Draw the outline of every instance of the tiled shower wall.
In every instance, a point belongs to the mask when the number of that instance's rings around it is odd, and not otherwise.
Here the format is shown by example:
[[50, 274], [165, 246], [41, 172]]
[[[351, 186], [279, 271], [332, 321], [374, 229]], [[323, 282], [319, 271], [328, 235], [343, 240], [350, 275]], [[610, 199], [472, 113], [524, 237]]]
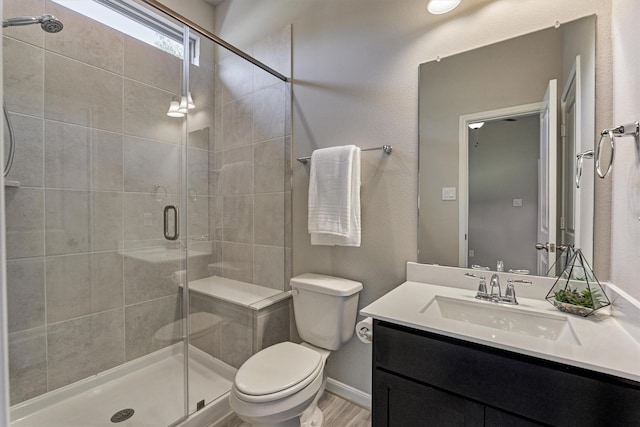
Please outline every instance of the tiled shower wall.
[[[219, 64], [216, 75], [216, 125], [215, 168], [210, 174], [211, 196], [210, 218], [215, 250], [214, 274], [280, 290], [288, 290], [291, 252], [291, 206], [291, 176], [290, 165], [291, 125], [290, 86], [244, 60], [219, 48]], [[287, 27], [242, 50], [287, 76], [291, 76], [291, 27]]]
[[[171, 344], [153, 337], [159, 329], [182, 317], [178, 286], [174, 273], [184, 268], [178, 244], [168, 244], [162, 237], [162, 209], [166, 204], [180, 204], [182, 144], [185, 136], [184, 120], [165, 116], [170, 102], [181, 94], [182, 60], [46, 0], [4, 0], [4, 16], [54, 14], [66, 24], [62, 33], [46, 34], [37, 26], [5, 29], [4, 36], [4, 93], [16, 134], [17, 147], [14, 165], [7, 179], [20, 182], [20, 188], [6, 188], [11, 401], [12, 405], [129, 361]], [[290, 160], [290, 95], [288, 86], [242, 60], [216, 52], [213, 43], [201, 37], [199, 64], [190, 66], [190, 89], [197, 108], [188, 112], [189, 274], [190, 280], [216, 274], [278, 289], [286, 289], [290, 255]], [[290, 74], [290, 29], [259, 42], [249, 51], [283, 73]], [[219, 345], [230, 347], [229, 353], [247, 331], [232, 327]], [[219, 67], [214, 66], [216, 54], [221, 56]]]
[[[179, 289], [171, 274], [183, 268], [179, 246], [167, 245], [162, 238], [162, 210], [165, 204], [178, 204], [181, 185], [181, 148], [184, 138], [184, 120], [167, 117], [169, 102], [181, 93], [182, 60], [46, 0], [9, 0], [4, 2], [4, 16], [54, 14], [64, 22], [64, 30], [57, 34], [46, 34], [37, 26], [7, 29], [4, 33], [4, 93], [16, 132], [17, 149], [13, 168], [7, 179], [21, 182], [19, 188], [6, 188], [11, 404], [19, 402], [129, 361], [170, 344], [153, 338], [157, 330], [181, 317]], [[189, 130], [195, 131], [189, 147], [189, 226], [195, 255], [189, 260], [191, 278], [208, 276], [207, 266], [212, 261], [209, 237], [209, 135], [213, 135], [214, 115], [214, 51], [212, 43], [202, 42], [199, 67], [191, 66], [191, 90], [198, 108], [189, 116]], [[162, 263], [153, 257], [164, 256]]]

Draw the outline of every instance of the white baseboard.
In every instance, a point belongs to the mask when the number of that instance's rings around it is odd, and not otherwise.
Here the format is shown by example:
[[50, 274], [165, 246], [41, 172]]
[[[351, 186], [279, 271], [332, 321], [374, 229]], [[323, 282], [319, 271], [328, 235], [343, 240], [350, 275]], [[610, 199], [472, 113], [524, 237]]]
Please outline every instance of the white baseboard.
[[371, 410], [371, 395], [360, 390], [338, 381], [327, 377], [326, 390], [334, 394], [368, 410]]

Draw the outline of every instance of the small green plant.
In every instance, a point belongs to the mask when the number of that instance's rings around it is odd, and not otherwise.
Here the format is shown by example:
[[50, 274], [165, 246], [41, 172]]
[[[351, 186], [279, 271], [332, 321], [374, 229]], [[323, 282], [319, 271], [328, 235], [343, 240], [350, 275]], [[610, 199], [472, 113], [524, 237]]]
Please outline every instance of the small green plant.
[[600, 301], [601, 297], [597, 289], [592, 290], [586, 289], [580, 292], [576, 289], [572, 289], [569, 287], [556, 291], [554, 294], [556, 301], [593, 309], [600, 306]]

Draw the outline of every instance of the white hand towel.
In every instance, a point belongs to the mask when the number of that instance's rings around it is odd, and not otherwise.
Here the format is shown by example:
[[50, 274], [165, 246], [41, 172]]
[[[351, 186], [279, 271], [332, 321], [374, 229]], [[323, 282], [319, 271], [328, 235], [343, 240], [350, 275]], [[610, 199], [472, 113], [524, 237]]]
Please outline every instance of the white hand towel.
[[316, 245], [322, 245], [361, 246], [360, 199], [360, 149], [355, 145], [315, 150], [312, 154], [309, 189], [308, 210], [308, 230], [311, 235], [311, 244]]

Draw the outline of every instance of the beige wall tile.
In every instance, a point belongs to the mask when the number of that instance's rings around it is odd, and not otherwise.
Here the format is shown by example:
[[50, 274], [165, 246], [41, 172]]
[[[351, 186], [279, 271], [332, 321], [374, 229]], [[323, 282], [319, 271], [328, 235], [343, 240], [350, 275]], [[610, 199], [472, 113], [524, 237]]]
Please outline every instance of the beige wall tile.
[[184, 139], [183, 129], [184, 119], [166, 116], [171, 100], [179, 100], [176, 94], [124, 78], [124, 135], [136, 136], [180, 145]]
[[255, 225], [254, 238], [255, 244], [284, 247], [284, 232], [285, 226], [284, 207], [284, 193], [268, 193], [266, 194], [255, 194], [254, 201], [255, 216], [254, 221]]
[[[37, 187], [43, 187], [43, 154], [44, 150], [43, 137], [43, 119], [13, 113], [9, 115], [14, 132], [15, 154], [12, 167], [6, 179], [20, 182], [22, 186]], [[7, 126], [5, 122], [5, 147], [9, 144]]]
[[91, 194], [87, 191], [65, 190], [45, 190], [45, 207], [46, 255], [56, 255], [88, 252], [90, 248], [90, 214]]
[[123, 34], [103, 24], [60, 5], [50, 0], [46, 1], [46, 13], [51, 14], [63, 22], [64, 28], [60, 33], [45, 33], [45, 48], [48, 50], [99, 68], [122, 75], [123, 61]]
[[180, 300], [176, 295], [126, 307], [125, 311], [126, 335], [126, 361], [132, 360], [172, 344], [173, 342], [163, 342], [153, 338], [159, 329], [167, 325], [172, 325], [174, 329], [173, 333], [169, 333], [170, 336], [181, 336], [180, 323], [175, 321], [181, 318]]
[[215, 240], [223, 240], [223, 197], [218, 196], [214, 196], [209, 198], [209, 233], [210, 239]]
[[254, 93], [254, 141], [257, 142], [285, 136], [285, 95], [284, 84], [277, 84]]
[[[200, 66], [190, 65], [189, 84], [190, 89], [195, 105], [199, 108], [216, 105], [216, 97], [214, 81], [215, 75], [213, 64], [203, 63], [201, 56], [201, 62]], [[203, 39], [201, 39], [201, 50], [203, 43]]]
[[[199, 127], [194, 130], [190, 130], [188, 136], [188, 146], [191, 148], [195, 148], [203, 150], [209, 150], [210, 148], [210, 143], [213, 132], [212, 131], [212, 127], [205, 126], [203, 127]], [[191, 116], [188, 117], [191, 119]], [[191, 128], [191, 121], [190, 126]]]
[[[44, 0], [5, 0], [3, 3], [3, 15], [4, 19], [13, 17], [37, 15], [42, 15], [45, 9]], [[34, 26], [8, 27], [3, 30], [4, 35], [41, 47], [44, 45], [44, 33], [38, 25], [32, 25]]]
[[217, 77], [219, 81], [217, 88], [220, 88], [216, 92], [216, 96], [221, 98], [223, 105], [232, 101], [240, 99], [253, 92], [253, 75], [255, 66], [243, 59], [234, 55], [229, 55], [221, 60], [218, 64], [218, 72]]
[[47, 390], [47, 342], [46, 329], [43, 327], [9, 334], [9, 373], [10, 403], [14, 405], [23, 401], [45, 393]]
[[253, 141], [253, 95], [248, 95], [239, 99], [223, 105], [222, 110], [222, 142], [223, 148], [231, 148], [249, 144]]
[[124, 76], [129, 78], [164, 90], [176, 94], [180, 94], [182, 89], [182, 67], [183, 61], [175, 56], [139, 40], [129, 36], [124, 36]]
[[[214, 107], [208, 106], [201, 106], [195, 100], [196, 108], [188, 111], [187, 123], [189, 132], [199, 131], [203, 129], [211, 129], [211, 134], [213, 137], [213, 129], [215, 125]], [[199, 146], [195, 148], [211, 149], [208, 144], [205, 148]], [[191, 141], [189, 141], [189, 145], [192, 146]]]
[[33, 258], [7, 261], [7, 283], [11, 284], [7, 288], [8, 331], [10, 333], [42, 326], [45, 324], [45, 295], [44, 258]]
[[266, 287], [283, 291], [285, 290], [285, 255], [284, 248], [280, 247], [262, 246], [254, 246], [254, 278], [255, 284]]
[[48, 360], [48, 376], [49, 390], [53, 390], [63, 386], [114, 367], [124, 362], [124, 322], [123, 309], [117, 309], [48, 326], [47, 344]]
[[114, 74], [50, 52], [45, 53], [45, 81], [44, 112], [45, 118], [116, 132], [120, 132], [122, 128], [122, 78]]
[[44, 101], [43, 90], [45, 86], [44, 67], [44, 54], [42, 49], [33, 46], [7, 37], [3, 37], [3, 80], [4, 96], [9, 111], [26, 114], [42, 118]]
[[209, 151], [193, 148], [189, 148], [187, 153], [188, 159], [187, 165], [188, 177], [188, 191], [192, 197], [194, 193], [199, 196], [208, 195], [209, 187]]
[[284, 137], [259, 143], [253, 145], [254, 155], [253, 153], [254, 169], [254, 193], [281, 192], [285, 190], [285, 152]]
[[48, 324], [67, 320], [120, 307], [123, 305], [123, 263], [122, 256], [115, 252], [48, 257], [46, 264], [47, 316]]
[[[179, 291], [178, 284], [173, 281], [172, 277], [173, 273], [185, 269], [184, 262], [185, 258], [184, 251], [176, 255], [177, 250], [173, 250], [171, 260], [154, 262], [138, 258], [135, 253], [145, 249], [131, 249], [124, 252], [125, 305], [129, 305], [177, 294]], [[155, 247], [162, 250], [162, 247]]]
[[189, 235], [195, 239], [209, 240], [209, 197], [200, 195], [198, 195], [195, 199], [190, 196], [188, 199], [187, 211], [189, 218]]
[[123, 197], [122, 193], [114, 192], [91, 192], [91, 198], [92, 208], [91, 212], [90, 239], [90, 250], [97, 251], [115, 250], [121, 247], [124, 239], [123, 230]]
[[220, 160], [219, 174], [218, 178], [219, 186], [216, 195], [246, 194], [251, 194], [253, 185], [252, 173], [253, 167], [253, 149], [251, 146], [241, 147], [241, 148], [226, 150], [222, 152], [222, 156], [217, 156], [216, 161]]
[[256, 339], [256, 345], [255, 350], [256, 352], [275, 344], [289, 340], [290, 320], [290, 300], [286, 300], [285, 302], [274, 307], [269, 307], [265, 312], [258, 315], [256, 325], [256, 331], [253, 332]]
[[155, 183], [161, 185], [169, 194], [180, 193], [180, 169], [181, 156], [180, 147], [176, 145], [144, 139], [125, 136], [124, 141], [124, 190], [128, 192], [153, 192]]
[[229, 278], [246, 282], [253, 283], [253, 249], [252, 245], [235, 243], [224, 242], [222, 245], [223, 267], [223, 276]]
[[249, 243], [253, 243], [254, 225], [254, 203], [252, 195], [244, 195], [240, 196], [225, 196], [223, 203], [223, 240], [228, 242]]
[[8, 259], [40, 256], [44, 255], [44, 193], [43, 189], [19, 188], [5, 188], [6, 225], [6, 246]]
[[47, 188], [122, 190], [122, 136], [119, 134], [91, 129], [86, 127], [45, 120], [45, 132], [47, 139], [45, 146], [45, 176]]

